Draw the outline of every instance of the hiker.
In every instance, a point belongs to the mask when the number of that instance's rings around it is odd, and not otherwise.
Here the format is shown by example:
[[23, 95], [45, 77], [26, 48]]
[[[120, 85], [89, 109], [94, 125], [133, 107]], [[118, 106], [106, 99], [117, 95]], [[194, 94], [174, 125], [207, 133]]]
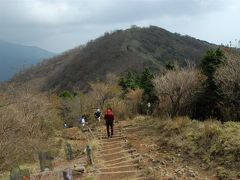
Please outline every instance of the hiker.
[[96, 112], [94, 114], [95, 117], [98, 122], [100, 122], [101, 112], [99, 108], [98, 108]]
[[83, 114], [80, 119], [80, 122], [81, 126], [85, 126], [86, 120], [85, 116]]
[[64, 124], [64, 128], [68, 128], [68, 126], [66, 122]]
[[[110, 108], [108, 108], [105, 113], [104, 119], [106, 120], [106, 125], [108, 138], [111, 138], [113, 135], [113, 126], [114, 116], [112, 112], [112, 109]], [[110, 135], [109, 129], [109, 125], [111, 128], [111, 133]]]

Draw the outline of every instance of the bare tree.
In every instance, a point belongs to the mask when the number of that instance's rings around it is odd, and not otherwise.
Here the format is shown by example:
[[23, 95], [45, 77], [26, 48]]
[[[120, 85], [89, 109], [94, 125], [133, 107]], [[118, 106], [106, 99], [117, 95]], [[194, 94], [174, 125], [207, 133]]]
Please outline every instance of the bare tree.
[[106, 76], [106, 81], [105, 82], [110, 85], [117, 85], [118, 83], [118, 78], [116, 74], [112, 73], [108, 73]]
[[[56, 124], [59, 123], [57, 113], [45, 94], [41, 94], [33, 91], [28, 87], [23, 87], [25, 88], [15, 89], [16, 93], [12, 90], [8, 91], [3, 95], [1, 95], [1, 99], [4, 99], [5, 103], [15, 102], [1, 108], [0, 109], [0, 170], [11, 166], [13, 162], [16, 162], [26, 160], [33, 160], [33, 155], [42, 148], [48, 148], [50, 143], [48, 143], [48, 137], [53, 134], [52, 131], [55, 127], [54, 126], [56, 120]], [[56, 119], [52, 118], [56, 116]]]
[[119, 96], [121, 91], [119, 86], [115, 85], [108, 84], [100, 82], [95, 82], [97, 83], [93, 83], [89, 84], [91, 85], [92, 92], [91, 90], [91, 95], [94, 99], [96, 102], [96, 106], [101, 106], [99, 107], [103, 108], [104, 104], [106, 101], [107, 100], [117, 96]]
[[168, 106], [169, 104], [169, 109], [167, 109], [168, 112], [172, 117], [178, 115], [179, 111], [180, 111], [181, 107], [185, 106], [191, 102], [196, 94], [202, 90], [202, 88], [203, 82], [207, 79], [197, 70], [192, 69], [194, 68], [185, 68], [187, 69], [183, 69], [175, 71], [168, 71], [165, 75], [161, 76], [157, 76], [154, 80], [156, 91], [157, 94], [160, 100], [160, 104], [164, 102], [169, 102], [165, 105]]
[[129, 90], [129, 91], [126, 95], [126, 100], [130, 101], [127, 103], [130, 105], [131, 109], [131, 111], [135, 114], [139, 113], [138, 112], [138, 107], [140, 104], [142, 100], [143, 90], [141, 89], [137, 89], [133, 90]]
[[216, 73], [214, 78], [217, 86], [219, 87], [220, 91], [223, 96], [223, 101], [219, 105], [221, 110], [224, 117], [224, 119], [228, 119], [235, 120], [240, 118], [240, 58], [235, 56], [229, 56], [227, 61], [225, 65], [219, 68]]

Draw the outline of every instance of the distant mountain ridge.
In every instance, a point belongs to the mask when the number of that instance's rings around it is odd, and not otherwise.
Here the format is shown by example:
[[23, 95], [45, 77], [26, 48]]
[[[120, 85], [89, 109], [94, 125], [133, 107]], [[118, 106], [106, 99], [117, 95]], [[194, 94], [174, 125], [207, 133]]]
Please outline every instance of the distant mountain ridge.
[[84, 46], [73, 49], [58, 56], [48, 60], [37, 66], [27, 70], [13, 78], [13, 81], [18, 82], [24, 82], [36, 79], [44, 79], [43, 90], [49, 90], [49, 89], [58, 91], [68, 89], [72, 89], [77, 88], [83, 90], [89, 89], [88, 83], [92, 81], [103, 80], [108, 73], [122, 74], [128, 71], [141, 71], [147, 67], [157, 72], [158, 71], [164, 68], [165, 63], [169, 61], [177, 61], [180, 65], [184, 66], [187, 60], [194, 62], [198, 64], [206, 51], [210, 48], [217, 46], [204, 41], [198, 40], [189, 36], [183, 36], [179, 34], [170, 32], [161, 28], [155, 26], [151, 26], [146, 28], [135, 27], [124, 30], [118, 30], [111, 33], [105, 33], [104, 36], [100, 37], [95, 40], [91, 41]]
[[55, 54], [46, 50], [37, 47], [20, 45], [0, 40], [0, 82], [2, 81], [9, 80], [14, 74], [23, 69], [26, 68], [31, 67], [29, 66], [34, 65], [41, 61], [41, 60], [49, 58], [55, 55]]

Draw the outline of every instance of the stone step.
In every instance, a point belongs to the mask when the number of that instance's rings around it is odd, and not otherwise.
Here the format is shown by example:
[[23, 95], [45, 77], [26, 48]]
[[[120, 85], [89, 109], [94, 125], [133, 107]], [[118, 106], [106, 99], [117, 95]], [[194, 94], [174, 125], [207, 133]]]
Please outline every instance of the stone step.
[[116, 143], [126, 142], [126, 140], [125, 139], [117, 140], [118, 139], [114, 140], [108, 139], [108, 141], [101, 142], [99, 143], [105, 145], [103, 146], [110, 144], [115, 144], [113, 143], [117, 144]]
[[[94, 131], [97, 133], [105, 133], [107, 131], [105, 127], [103, 130], [99, 131]], [[118, 128], [116, 128], [118, 129], [114, 128], [112, 129], [116, 132], [119, 132], [123, 130]], [[110, 129], [111, 131], [111, 128]]]
[[126, 149], [128, 150], [124, 150], [116, 152], [110, 153], [106, 153], [103, 155], [98, 155], [95, 157], [101, 158], [102, 157], [109, 156], [117, 154], [126, 153], [130, 153], [136, 151], [136, 149]]
[[99, 143], [100, 145], [107, 146], [113, 144], [120, 143], [124, 143], [128, 142], [124, 139], [119, 139], [113, 140], [109, 139], [105, 141], [100, 140]]
[[[94, 133], [94, 135], [101, 136], [106, 136], [107, 134], [107, 132], [102, 132], [104, 133]], [[112, 134], [117, 135], [117, 134], [120, 135], [124, 133], [121, 132], [115, 132]]]
[[101, 171], [99, 172], [112, 172], [127, 171], [132, 171], [136, 170], [136, 169], [138, 166], [138, 164], [132, 164], [130, 165], [118, 166], [103, 168], [98, 169]]
[[123, 153], [117, 153], [112, 155], [106, 156], [101, 157], [101, 158], [103, 161], [107, 161], [113, 159], [120, 158], [125, 156], [125, 155], [124, 151]]
[[132, 179], [136, 178], [137, 174], [138, 176], [138, 171], [118, 171], [116, 172], [104, 172], [100, 173], [98, 177], [97, 176], [97, 180], [121, 180], [126, 179], [127, 176], [127, 179]]
[[[94, 136], [100, 140], [105, 140], [110, 138], [107, 136], [107, 134], [99, 136], [96, 135]], [[126, 137], [121, 135], [120, 133], [120, 135], [116, 134], [111, 137], [113, 138], [118, 138], [123, 137], [121, 138], [126, 138]]]
[[121, 142], [119, 143], [115, 143], [104, 145], [100, 144], [99, 149], [101, 149], [105, 148], [106, 149], [115, 147], [120, 146], [126, 146], [127, 145], [126, 142]]
[[121, 151], [121, 152], [114, 153], [105, 155], [101, 157], [103, 161], [108, 161], [113, 159], [125, 157], [127, 155], [129, 155], [127, 154], [132, 152], [128, 151], [130, 152], [125, 151]]
[[111, 158], [113, 159], [103, 161], [104, 164], [113, 163], [115, 163], [125, 161], [129, 159], [133, 159], [140, 156], [138, 155], [140, 154], [132, 154], [134, 155], [129, 155], [121, 157], [115, 158], [116, 159]]
[[131, 180], [146, 180], [148, 178], [141, 176], [143, 177], [137, 177]]
[[130, 165], [136, 163], [138, 163], [140, 159], [138, 158], [134, 159], [132, 159], [128, 160], [115, 163], [108, 163], [104, 166], [106, 167], [110, 167], [118, 165], [122, 166], [126, 165]]
[[[124, 138], [127, 138], [125, 136], [119, 135], [112, 135], [114, 136], [110, 139]], [[98, 136], [99, 139], [104, 140], [109, 139], [107, 135], [103, 135], [105, 136]], [[97, 136], [96, 135], [96, 137], [97, 137]]]
[[114, 139], [108, 138], [110, 139], [102, 140], [101, 141], [102, 144], [107, 143], [121, 142], [125, 142], [125, 139], [121, 138], [122, 139]]
[[119, 147], [105, 148], [105, 150], [103, 146], [103, 150], [102, 150], [97, 153], [103, 154], [108, 153], [112, 153], [119, 149], [122, 150], [120, 149], [125, 149], [125, 147], [123, 146], [117, 146]]
[[106, 137], [103, 139], [100, 140], [103, 142], [107, 142], [117, 140], [122, 140], [125, 138], [122, 136], [113, 136], [112, 138], [108, 138]]

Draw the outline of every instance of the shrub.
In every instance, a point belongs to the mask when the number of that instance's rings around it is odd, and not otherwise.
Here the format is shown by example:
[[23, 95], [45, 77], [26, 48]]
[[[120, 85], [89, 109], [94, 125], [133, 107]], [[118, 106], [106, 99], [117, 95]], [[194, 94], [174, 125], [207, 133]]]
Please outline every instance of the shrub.
[[67, 91], [64, 91], [60, 93], [59, 96], [60, 97], [64, 98], [68, 98], [72, 99], [74, 96], [71, 92]]
[[183, 108], [186, 107], [191, 104], [197, 94], [202, 91], [203, 87], [203, 84], [206, 78], [197, 70], [191, 69], [193, 68], [189, 68], [187, 69], [183, 69], [175, 71], [168, 71], [165, 75], [161, 76], [157, 76], [154, 80], [155, 87], [160, 103], [160, 107], [165, 107], [164, 111], [162, 112], [167, 111], [168, 114], [173, 117], [177, 115], [182, 113]]
[[1, 134], [0, 143], [0, 170], [9, 168], [15, 163], [28, 162], [34, 160], [34, 156], [39, 150], [43, 149], [47, 150], [52, 148], [55, 144], [51, 142], [51, 136], [52, 138], [56, 130], [60, 130], [59, 124], [61, 124], [57, 109], [50, 102], [47, 96], [31, 90], [29, 87], [24, 87], [10, 92], [6, 92], [6, 103], [12, 102], [5, 107], [0, 108], [0, 136]]
[[203, 131], [203, 135], [204, 139], [211, 139], [215, 136], [219, 136], [221, 132], [220, 125], [218, 122], [210, 120], [209, 120], [205, 122], [204, 121]]
[[229, 56], [227, 61], [226, 64], [218, 69], [214, 77], [215, 82], [218, 87], [218, 89], [221, 94], [223, 98], [222, 99], [218, 104], [219, 107], [223, 116], [224, 120], [231, 120], [240, 121], [240, 69], [240, 57]]
[[131, 111], [129, 109], [131, 108], [128, 102], [125, 100], [118, 98], [114, 98], [109, 100], [108, 100], [106, 104], [105, 109], [109, 107], [111, 107], [113, 110], [113, 112], [116, 118], [114, 119], [119, 120], [123, 120], [127, 118], [132, 116], [133, 115]]
[[95, 82], [97, 83], [93, 83], [89, 84], [91, 85], [92, 92], [91, 90], [90, 95], [92, 97], [96, 104], [96, 107], [100, 107], [103, 108], [105, 104], [105, 102], [109, 99], [120, 96], [121, 92], [120, 87], [116, 85], [109, 84], [101, 82]]
[[139, 111], [139, 107], [142, 101], [143, 90], [141, 89], [136, 89], [134, 90], [129, 90], [129, 91], [126, 95], [126, 101], [128, 101], [129, 106], [129, 110], [127, 111], [131, 111], [133, 114], [137, 114]]

